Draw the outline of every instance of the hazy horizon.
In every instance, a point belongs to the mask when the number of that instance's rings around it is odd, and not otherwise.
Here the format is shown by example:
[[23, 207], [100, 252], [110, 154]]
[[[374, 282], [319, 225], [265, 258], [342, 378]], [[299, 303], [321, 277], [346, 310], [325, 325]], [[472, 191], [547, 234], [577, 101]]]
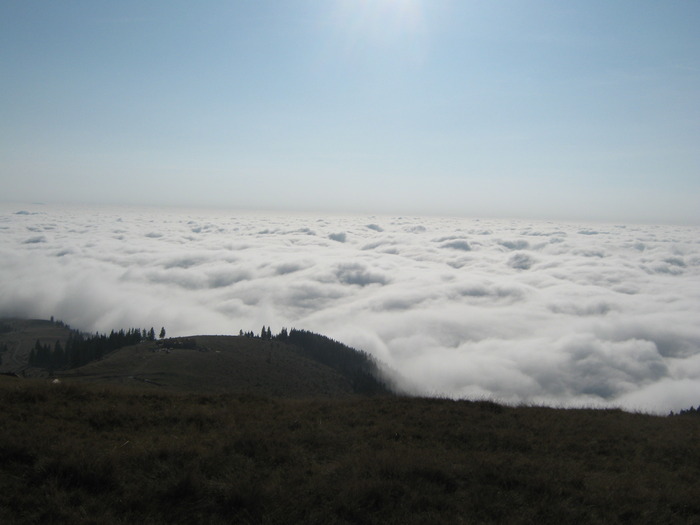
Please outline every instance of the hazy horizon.
[[69, 201], [17, 201], [0, 199], [0, 206], [20, 212], [32, 209], [32, 214], [43, 213], [43, 209], [70, 208], [87, 212], [92, 211], [98, 213], [102, 211], [127, 210], [144, 211], [160, 210], [167, 213], [203, 213], [262, 216], [316, 217], [320, 216], [368, 218], [377, 217], [391, 219], [399, 217], [456, 220], [462, 219], [479, 221], [483, 220], [524, 221], [567, 224], [582, 224], [608, 226], [664, 226], [695, 227], [700, 225], [694, 221], [681, 219], [660, 221], [620, 219], [616, 220], [610, 217], [580, 217], [565, 213], [561, 216], [548, 214], [531, 214], [483, 213], [479, 214], [465, 210], [461, 212], [428, 212], [420, 213], [408, 211], [381, 211], [377, 212], [354, 209], [330, 209], [324, 206], [299, 208], [273, 207], [265, 208], [252, 205], [197, 205], [145, 203], [86, 201], [75, 202]]
[[280, 2], [90, 2], [50, 3], [29, 0], [0, 4], [0, 68], [0, 178], [4, 201], [262, 209], [294, 211], [533, 218], [616, 222], [700, 224], [700, 38], [697, 28], [700, 4], [676, 1], [562, 2], [378, 0], [345, 0]]

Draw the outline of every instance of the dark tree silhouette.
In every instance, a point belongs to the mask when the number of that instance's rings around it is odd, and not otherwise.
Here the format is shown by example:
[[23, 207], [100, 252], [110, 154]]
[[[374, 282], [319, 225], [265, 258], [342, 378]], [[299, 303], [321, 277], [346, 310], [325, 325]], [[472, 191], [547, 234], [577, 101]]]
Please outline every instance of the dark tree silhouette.
[[322, 335], [303, 330], [291, 329], [285, 337], [282, 332], [275, 337], [291, 345], [299, 353], [336, 370], [348, 379], [356, 393], [365, 394], [387, 394], [391, 392], [390, 388], [380, 379], [380, 374], [377, 363], [373, 357], [365, 352], [349, 347], [339, 342]]
[[87, 334], [69, 328], [69, 333], [65, 346], [57, 340], [52, 350], [50, 345], [44, 344], [38, 339], [29, 354], [29, 365], [50, 370], [65, 368], [75, 368], [101, 358], [108, 353], [122, 347], [137, 344], [148, 338], [148, 332], [144, 329], [133, 328], [126, 331], [122, 330], [116, 331], [112, 330], [109, 336], [97, 333], [93, 334]]

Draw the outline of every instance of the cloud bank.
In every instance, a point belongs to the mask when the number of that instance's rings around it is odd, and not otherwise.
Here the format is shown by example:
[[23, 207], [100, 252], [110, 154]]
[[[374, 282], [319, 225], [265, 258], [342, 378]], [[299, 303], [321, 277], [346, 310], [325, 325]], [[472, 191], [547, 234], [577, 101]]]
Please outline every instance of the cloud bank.
[[230, 334], [271, 325], [274, 331], [294, 327], [317, 331], [374, 354], [399, 373], [405, 387], [419, 393], [567, 406], [594, 405], [663, 412], [700, 404], [700, 230], [695, 227], [612, 225], [412, 217], [267, 215], [229, 212], [112, 208], [13, 207], [4, 203], [0, 209], [0, 314], [61, 319], [77, 328], [91, 331], [134, 326], [165, 326], [170, 336], [200, 333]]

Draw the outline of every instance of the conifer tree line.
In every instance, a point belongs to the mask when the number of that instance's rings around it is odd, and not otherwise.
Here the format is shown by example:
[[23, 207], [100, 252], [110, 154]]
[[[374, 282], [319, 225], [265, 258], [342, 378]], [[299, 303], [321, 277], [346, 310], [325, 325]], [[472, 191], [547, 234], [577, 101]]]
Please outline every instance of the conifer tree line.
[[[125, 330], [111, 331], [109, 335], [96, 333], [88, 334], [72, 329], [67, 325], [61, 324], [70, 330], [68, 338], [64, 346], [59, 339], [53, 345], [43, 343], [38, 338], [29, 356], [29, 365], [40, 368], [57, 369], [75, 368], [100, 359], [107, 354], [122, 347], [133, 345], [145, 341], [156, 341], [155, 331], [152, 326], [150, 330], [135, 328]], [[161, 328], [160, 339], [165, 338], [165, 329]]]
[[672, 410], [669, 415], [671, 416], [676, 415], [687, 415], [700, 416], [700, 405], [698, 405], [697, 408], [691, 407], [687, 409], [681, 409], [678, 413], [674, 413]]
[[258, 336], [252, 331], [247, 332], [239, 331], [240, 336], [285, 343], [298, 353], [304, 356], [334, 369], [350, 380], [353, 388], [357, 393], [370, 394], [388, 393], [390, 389], [378, 376], [378, 370], [377, 363], [371, 355], [363, 351], [355, 349], [325, 336], [304, 330], [282, 328], [278, 335], [273, 335], [270, 327], [263, 326]]
[[259, 335], [256, 335], [254, 331], [249, 331], [245, 332], [242, 330], [239, 331], [239, 336], [253, 338], [259, 338], [263, 340], [273, 340], [274, 336], [273, 335], [270, 327], [265, 327], [264, 324]]

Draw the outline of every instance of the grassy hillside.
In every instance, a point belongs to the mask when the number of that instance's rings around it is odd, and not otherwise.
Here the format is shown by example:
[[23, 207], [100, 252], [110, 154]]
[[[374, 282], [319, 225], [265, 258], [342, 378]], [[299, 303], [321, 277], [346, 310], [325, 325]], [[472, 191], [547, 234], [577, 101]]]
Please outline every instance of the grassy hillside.
[[64, 345], [71, 330], [61, 323], [56, 323], [48, 320], [8, 319], [0, 319], [0, 347], [7, 347], [7, 351], [1, 354], [0, 372], [10, 372], [19, 373], [28, 368], [29, 355], [37, 340], [44, 344], [53, 345], [58, 339]]
[[0, 523], [121, 523], [312, 523], [700, 523], [700, 500], [696, 486], [700, 475], [700, 417], [657, 417], [616, 411], [502, 407], [491, 403], [379, 396], [314, 399], [289, 399], [227, 394], [182, 394], [120, 386], [0, 377]]
[[[201, 336], [158, 340], [137, 329], [109, 334], [83, 334], [59, 322], [35, 320], [0, 319], [0, 359], [4, 359], [5, 365], [0, 372], [20, 373], [24, 376], [69, 378], [85, 382], [133, 384], [177, 391], [233, 392], [282, 397], [344, 396], [355, 393], [368, 394], [386, 394], [390, 391], [380, 374], [379, 368], [371, 356], [321, 335], [299, 330], [283, 331], [276, 337], [267, 328], [266, 336]], [[42, 360], [29, 358], [35, 344], [46, 345]], [[58, 340], [63, 345], [61, 351], [51, 349]], [[133, 345], [132, 333], [141, 342]], [[87, 364], [77, 367], [75, 361]]]
[[[210, 392], [234, 392], [286, 397], [335, 396], [350, 395], [353, 391], [348, 379], [332, 369], [300, 355], [286, 345], [279, 342], [239, 336], [195, 336], [197, 337], [169, 340], [160, 345], [155, 342], [147, 342], [117, 350], [103, 359], [76, 369], [57, 373], [57, 377], [93, 382], [126, 383], [172, 390]], [[176, 348], [178, 342], [184, 339], [194, 342], [194, 348]]]

